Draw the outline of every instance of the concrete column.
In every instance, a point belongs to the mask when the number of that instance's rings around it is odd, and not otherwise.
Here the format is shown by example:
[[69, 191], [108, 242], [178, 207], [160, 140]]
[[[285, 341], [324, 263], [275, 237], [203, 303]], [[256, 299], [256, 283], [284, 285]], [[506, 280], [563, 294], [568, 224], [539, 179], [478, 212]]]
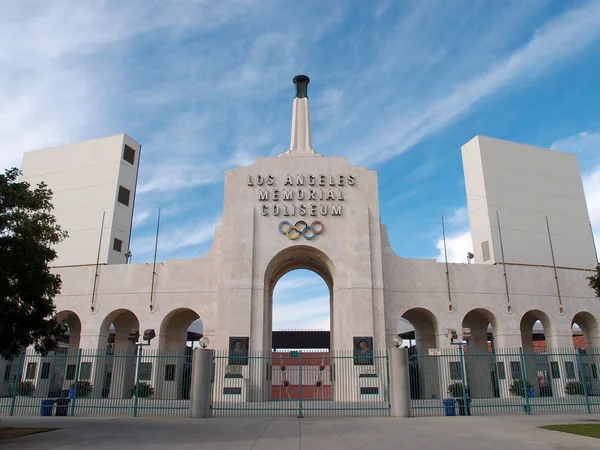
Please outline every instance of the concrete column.
[[210, 414], [210, 399], [211, 389], [212, 367], [212, 361], [213, 351], [206, 349], [193, 349], [192, 376], [192, 386], [190, 396], [190, 416], [193, 418], [208, 418]]
[[391, 394], [391, 409], [392, 417], [410, 417], [410, 391], [408, 365], [408, 353], [407, 349], [393, 348], [390, 352], [391, 378], [390, 382]]

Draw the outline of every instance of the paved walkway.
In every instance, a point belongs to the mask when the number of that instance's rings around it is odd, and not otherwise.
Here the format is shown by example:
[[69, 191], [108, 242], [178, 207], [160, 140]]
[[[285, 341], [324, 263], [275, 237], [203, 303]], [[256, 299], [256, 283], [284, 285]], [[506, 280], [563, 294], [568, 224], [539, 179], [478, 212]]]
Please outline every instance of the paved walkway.
[[308, 419], [217, 419], [199, 420], [183, 418], [149, 418], [49, 417], [2, 417], [2, 426], [51, 426], [64, 428], [57, 431], [8, 440], [0, 441], [0, 449], [73, 450], [125, 449], [164, 450], [202, 449], [272, 450], [323, 450], [378, 450], [382, 449], [423, 450], [495, 450], [503, 448], [525, 450], [599, 450], [600, 442], [596, 439], [537, 429], [538, 425], [600, 421], [600, 416], [563, 415], [559, 416], [512, 416], [392, 419], [388, 418]]

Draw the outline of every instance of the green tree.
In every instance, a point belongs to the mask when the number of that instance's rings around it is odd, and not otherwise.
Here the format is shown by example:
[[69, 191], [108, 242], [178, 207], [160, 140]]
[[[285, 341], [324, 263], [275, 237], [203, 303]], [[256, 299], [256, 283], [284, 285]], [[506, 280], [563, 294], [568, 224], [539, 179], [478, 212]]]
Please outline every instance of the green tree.
[[54, 317], [55, 313], [54, 298], [60, 291], [61, 281], [59, 274], [52, 274], [47, 265], [57, 257], [53, 246], [66, 238], [67, 233], [61, 230], [52, 213], [52, 191], [42, 182], [33, 190], [29, 183], [17, 180], [21, 173], [17, 168], [6, 170], [4, 175], [0, 175], [0, 356], [10, 359], [18, 355], [21, 349], [32, 345], [43, 355], [57, 347], [57, 340], [66, 330], [66, 325], [57, 322]]
[[598, 297], [600, 297], [600, 265], [599, 263], [596, 267], [595, 271], [596, 271], [595, 275], [593, 275], [587, 278], [589, 282], [589, 286], [593, 289]]

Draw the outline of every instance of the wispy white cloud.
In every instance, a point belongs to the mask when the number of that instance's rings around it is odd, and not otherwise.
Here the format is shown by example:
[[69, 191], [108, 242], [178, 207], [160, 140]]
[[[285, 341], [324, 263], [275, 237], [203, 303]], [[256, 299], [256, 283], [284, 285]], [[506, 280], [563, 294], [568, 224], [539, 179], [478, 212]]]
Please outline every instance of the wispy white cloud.
[[273, 295], [275, 299], [285, 298], [293, 293], [298, 294], [298, 292], [304, 292], [317, 287], [322, 288], [326, 288], [326, 284], [320, 276], [315, 274], [312, 276], [303, 276], [291, 278], [292, 277], [284, 277], [276, 284]]
[[600, 132], [591, 132], [583, 131], [574, 135], [558, 140], [551, 145], [550, 148], [556, 150], [576, 154], [578, 158], [582, 172], [587, 172], [596, 162], [600, 161]]
[[[211, 220], [200, 223], [196, 220], [180, 225], [174, 227], [173, 224], [168, 224], [161, 223], [161, 227], [159, 235], [158, 254], [161, 260], [177, 251], [189, 247], [199, 247], [211, 241], [214, 236], [215, 228], [220, 222], [222, 218], [218, 217]], [[132, 239], [131, 250], [137, 262], [147, 256], [153, 254], [155, 242], [155, 234], [146, 234]]]
[[148, 210], [138, 210], [134, 212], [133, 223], [133, 228], [137, 228], [141, 226], [145, 223], [147, 222], [150, 217], [150, 211]]
[[584, 174], [583, 181], [590, 220], [591, 222], [595, 240], [596, 249], [600, 252], [600, 164], [593, 169]]
[[329, 316], [330, 307], [329, 302], [329, 296], [321, 296], [301, 301], [286, 303], [274, 303], [273, 308], [273, 330], [294, 329], [327, 329], [330, 327], [324, 328], [324, 318]]
[[572, 59], [600, 37], [600, 1], [587, 1], [566, 12], [535, 31], [528, 42], [491, 66], [487, 71], [454, 86], [450, 92], [427, 104], [422, 105], [420, 114], [412, 110], [390, 116], [378, 126], [363, 140], [359, 141], [351, 151], [353, 161], [367, 163], [381, 163], [405, 151], [424, 138], [451, 124], [472, 110], [476, 104], [511, 84], [516, 87], [521, 82], [540, 76]]
[[447, 223], [451, 225], [458, 226], [469, 226], [469, 220], [468, 209], [467, 204], [461, 207], [454, 210], [451, 216], [447, 218]]
[[600, 131], [590, 132], [586, 131], [582, 131], [571, 136], [560, 139], [553, 143], [550, 148], [571, 153], [577, 155], [580, 167], [587, 205], [594, 236], [596, 248], [600, 250], [600, 139]]
[[[467, 263], [467, 253], [472, 251], [471, 231], [462, 231], [464, 232], [453, 233], [446, 236], [446, 245], [448, 262]], [[444, 248], [444, 243], [443, 239], [439, 239], [436, 243], [436, 247], [439, 253], [436, 259], [440, 262], [445, 261]]]
[[211, 184], [223, 178], [223, 172], [214, 167], [195, 163], [190, 161], [189, 163], [184, 162], [167, 164], [163, 163], [158, 163], [145, 172], [147, 180], [141, 182], [137, 189], [136, 193], [143, 194], [158, 191], [164, 192]]
[[[468, 213], [468, 207], [465, 205], [455, 209], [449, 217], [445, 219], [446, 229], [446, 250], [448, 262], [467, 263], [467, 253], [472, 251], [472, 245]], [[437, 261], [441, 262], [445, 262], [444, 243], [443, 237], [437, 239], [435, 244], [438, 252]]]

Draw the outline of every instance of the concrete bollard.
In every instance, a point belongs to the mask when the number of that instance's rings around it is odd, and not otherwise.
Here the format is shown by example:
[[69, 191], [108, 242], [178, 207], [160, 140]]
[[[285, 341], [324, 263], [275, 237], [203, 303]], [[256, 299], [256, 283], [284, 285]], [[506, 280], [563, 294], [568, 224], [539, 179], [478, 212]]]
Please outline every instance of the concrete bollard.
[[393, 348], [390, 352], [390, 366], [391, 378], [390, 382], [391, 394], [391, 413], [392, 417], [410, 417], [410, 391], [408, 363], [408, 349]]
[[208, 349], [193, 349], [192, 372], [192, 380], [190, 396], [190, 417], [195, 418], [206, 418], [210, 417], [210, 407], [212, 368], [213, 351]]

